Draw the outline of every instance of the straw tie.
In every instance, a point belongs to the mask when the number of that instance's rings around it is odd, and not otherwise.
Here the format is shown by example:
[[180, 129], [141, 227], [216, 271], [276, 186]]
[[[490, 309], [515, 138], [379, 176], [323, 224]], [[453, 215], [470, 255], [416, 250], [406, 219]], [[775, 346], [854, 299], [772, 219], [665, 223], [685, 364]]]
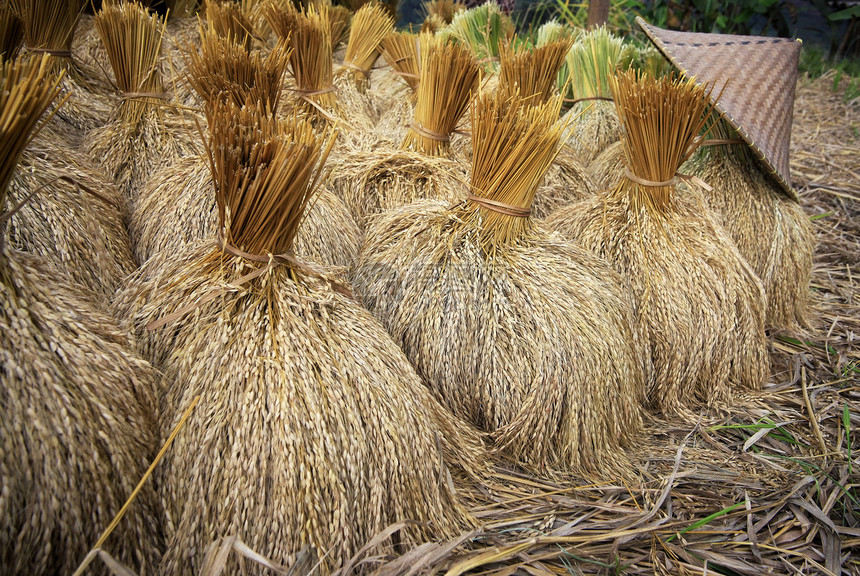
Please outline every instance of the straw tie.
[[70, 49], [61, 49], [39, 48], [27, 48], [27, 51], [34, 53], [48, 54], [55, 57], [62, 58], [72, 58], [73, 54]]
[[409, 125], [410, 129], [419, 135], [435, 141], [446, 142], [450, 142], [450, 136], [445, 134], [439, 133], [431, 130], [418, 123], [413, 122]]
[[[308, 275], [327, 282], [334, 291], [353, 299], [353, 293], [344, 285], [330, 278], [322, 272], [311, 266], [298, 260], [289, 253], [275, 254], [253, 254], [242, 250], [224, 239], [223, 233], [218, 234], [218, 245], [223, 251], [246, 260], [267, 264], [241, 277], [230, 283], [230, 287], [234, 288], [239, 287], [262, 275], [268, 271], [279, 266], [290, 266]], [[227, 287], [214, 290], [194, 302], [182, 307], [170, 314], [150, 323], [145, 327], [149, 331], [153, 331], [177, 320], [186, 314], [202, 306], [217, 297], [227, 293]]]
[[698, 186], [709, 192], [713, 190], [711, 186], [696, 176], [677, 173], [671, 179], [664, 181], [655, 181], [637, 177], [630, 169], [625, 168], [624, 176], [629, 180], [640, 185], [648, 187], [664, 187], [675, 186], [681, 181]]
[[531, 209], [524, 209], [522, 207], [470, 194], [467, 197], [468, 200], [485, 208], [498, 213], [514, 217], [523, 218], [528, 218], [531, 214]]
[[143, 98], [150, 98], [164, 100], [166, 101], [168, 99], [166, 94], [162, 93], [148, 92], [121, 92], [121, 99], [125, 100]]

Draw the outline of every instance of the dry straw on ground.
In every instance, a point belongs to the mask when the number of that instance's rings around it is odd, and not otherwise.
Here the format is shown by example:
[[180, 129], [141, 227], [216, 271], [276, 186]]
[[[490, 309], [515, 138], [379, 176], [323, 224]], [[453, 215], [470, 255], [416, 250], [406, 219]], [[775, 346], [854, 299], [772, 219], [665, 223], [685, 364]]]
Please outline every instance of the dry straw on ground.
[[714, 106], [707, 101], [711, 91], [696, 87], [694, 82], [671, 78], [658, 79], [632, 71], [618, 75], [613, 84], [613, 93], [623, 127], [622, 143], [627, 165], [620, 185], [550, 215], [546, 223], [607, 259], [630, 282], [637, 304], [637, 320], [654, 363], [654, 378], [648, 392], [648, 403], [666, 413], [689, 413], [703, 405], [721, 405], [736, 392], [759, 389], [767, 379], [767, 344], [764, 331], [765, 297], [761, 283], [692, 183], [685, 185], [675, 173], [701, 141], [697, 138]]
[[767, 298], [767, 325], [772, 328], [789, 329], [806, 325], [809, 288], [815, 242], [811, 223], [803, 209], [795, 199], [788, 196], [777, 181], [770, 176], [751, 151], [724, 119], [718, 123], [708, 136], [717, 143], [709, 146], [707, 139], [702, 152], [691, 160], [690, 171], [698, 175], [714, 189], [706, 195], [709, 206], [721, 216], [722, 223], [742, 254], [762, 281]]
[[[70, 280], [37, 257], [19, 252], [1, 240], [0, 246], [0, 398], [4, 413], [0, 427], [0, 572], [6, 574], [68, 574], [81, 561], [103, 526], [107, 525], [144, 472], [154, 443], [154, 423], [156, 404], [155, 373], [149, 364], [130, 353], [128, 338], [88, 302], [89, 294], [74, 287]], [[20, 154], [38, 118], [59, 92], [60, 79], [50, 73], [49, 56], [23, 62], [6, 63], [0, 69], [0, 204], [5, 205], [7, 187]], [[143, 574], [152, 574], [159, 557], [156, 497], [150, 484], [140, 495], [138, 503], [106, 546], [113, 555]], [[9, 212], [0, 213], [0, 228], [5, 226]]]
[[[147, 262], [119, 299], [119, 313], [131, 319], [141, 335], [149, 323], [192, 303], [197, 309], [177, 316], [148, 336], [174, 352], [164, 356], [168, 407], [186, 406], [188, 399], [201, 394], [202, 400], [165, 459], [160, 482], [168, 514], [165, 573], [194, 574], [201, 566], [205, 549], [222, 537], [233, 535], [276, 562], [288, 565], [305, 549], [324, 575], [345, 564], [370, 538], [394, 522], [409, 523], [397, 541], [406, 546], [432, 536], [453, 535], [472, 524], [455, 494], [446, 462], [457, 463], [474, 472], [481, 468], [480, 438], [435, 402], [398, 348], [364, 309], [332, 287], [327, 272], [296, 263], [287, 255], [334, 135], [317, 135], [311, 126], [295, 119], [279, 122], [251, 110], [234, 111], [229, 103], [214, 112], [215, 139], [225, 145], [213, 148], [220, 219], [225, 240], [220, 246], [211, 240], [178, 255], [161, 253], [162, 263]], [[394, 539], [383, 538], [380, 545], [394, 545]]]
[[361, 7], [352, 17], [349, 36], [343, 62], [343, 67], [338, 73], [343, 75], [360, 93], [365, 93], [370, 86], [371, 69], [376, 62], [380, 54], [382, 40], [394, 30], [394, 21], [385, 7], [377, 3], [368, 3]]
[[451, 410], [493, 435], [495, 446], [504, 456], [536, 470], [571, 470], [593, 477], [609, 475], [623, 467], [623, 447], [632, 445], [641, 423], [639, 409], [647, 376], [647, 366], [634, 333], [631, 302], [619, 276], [593, 255], [553, 234], [527, 216], [536, 187], [558, 148], [561, 128], [557, 121], [560, 99], [539, 107], [521, 107], [518, 101], [483, 94], [471, 106], [475, 150], [469, 199], [454, 203], [422, 201], [384, 213], [369, 228], [353, 281], [366, 306], [385, 324], [432, 390]]
[[161, 47], [165, 25], [157, 15], [150, 15], [142, 6], [131, 3], [105, 4], [94, 19], [94, 24], [107, 51], [119, 90], [116, 106], [107, 124], [87, 134], [83, 145], [88, 154], [119, 187], [129, 208], [134, 208], [139, 186], [158, 166], [170, 163], [180, 156], [192, 152], [193, 146], [184, 141], [189, 132], [176, 115], [166, 109], [166, 97], [161, 76]]

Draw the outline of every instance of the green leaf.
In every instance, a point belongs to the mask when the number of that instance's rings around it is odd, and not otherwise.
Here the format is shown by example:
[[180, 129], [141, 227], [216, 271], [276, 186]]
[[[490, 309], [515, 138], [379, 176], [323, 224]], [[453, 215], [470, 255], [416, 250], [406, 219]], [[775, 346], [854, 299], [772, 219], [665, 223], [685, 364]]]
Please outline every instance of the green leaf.
[[828, 19], [832, 21], [839, 21], [846, 20], [857, 17], [860, 17], [860, 5], [856, 6], [853, 6], [837, 12], [828, 15]]
[[677, 532], [669, 537], [666, 542], [672, 541], [675, 537], [700, 527], [719, 517], [723, 516], [742, 506], [746, 506], [747, 501], [745, 500], [723, 509], [697, 521], [689, 526]]

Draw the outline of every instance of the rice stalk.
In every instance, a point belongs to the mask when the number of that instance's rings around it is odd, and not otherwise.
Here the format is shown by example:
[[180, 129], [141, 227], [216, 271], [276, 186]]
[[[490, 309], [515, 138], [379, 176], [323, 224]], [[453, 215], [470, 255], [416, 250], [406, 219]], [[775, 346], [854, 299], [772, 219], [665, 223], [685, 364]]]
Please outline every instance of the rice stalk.
[[[304, 548], [318, 561], [320, 574], [329, 574], [344, 564], [372, 537], [393, 523], [414, 520], [399, 537], [401, 543], [414, 544], [435, 535], [452, 535], [473, 524], [450, 484], [449, 461], [471, 471], [481, 470], [481, 445], [477, 434], [445, 412], [426, 390], [398, 348], [364, 309], [320, 278], [329, 274], [285, 259], [335, 137], [330, 130], [320, 135], [309, 124], [295, 119], [275, 120], [250, 108], [237, 109], [229, 102], [217, 104], [210, 115], [213, 142], [210, 149], [224, 243], [208, 240], [182, 254], [159, 253], [132, 278], [128, 289], [118, 295], [117, 314], [131, 321], [143, 344], [164, 363], [169, 406], [184, 405], [188, 393], [203, 399], [177, 439], [173, 451], [166, 456], [159, 481], [168, 516], [167, 545], [162, 571], [174, 574], [197, 573], [208, 545], [223, 536], [236, 535], [252, 549], [280, 564], [290, 566]], [[145, 332], [147, 324], [190, 304], [197, 303], [193, 313], [176, 317], [161, 331]], [[394, 544], [389, 537], [379, 543], [383, 548]], [[179, 415], [169, 414], [165, 422], [174, 422]]]
[[455, 14], [451, 22], [440, 34], [445, 37], [450, 37], [468, 47], [487, 70], [496, 70], [502, 45], [510, 41], [515, 32], [515, 26], [513, 20], [503, 12], [496, 1], [492, 0], [481, 5]]
[[813, 257], [816, 242], [810, 221], [799, 202], [784, 193], [732, 127], [723, 119], [713, 125], [705, 144], [689, 163], [691, 171], [710, 184], [714, 189], [706, 194], [708, 205], [721, 217], [722, 223], [741, 253], [762, 281], [767, 299], [767, 327], [779, 329], [795, 329], [809, 326], [808, 317], [809, 290]]
[[426, 16], [421, 26], [420, 32], [423, 33], [437, 34], [446, 28], [449, 24], [441, 17], [435, 14], [431, 14]]
[[588, 164], [611, 143], [618, 140], [620, 127], [611, 98], [610, 80], [616, 72], [625, 49], [624, 41], [610, 32], [604, 27], [599, 27], [581, 34], [566, 56], [566, 67], [569, 74], [567, 97], [571, 105], [567, 117], [576, 119], [566, 137], [567, 144], [580, 156], [583, 163]]
[[380, 55], [380, 46], [384, 38], [394, 30], [394, 21], [387, 10], [380, 4], [374, 2], [365, 4], [353, 15], [343, 65], [345, 69], [343, 73], [362, 94], [370, 87], [370, 77], [371, 69]]
[[377, 3], [384, 7], [395, 22], [398, 18], [398, 14], [399, 0], [386, 0], [382, 2], [379, 0], [341, 0], [340, 3], [347, 7], [352, 13], [357, 13], [360, 9], [369, 4]]
[[[109, 521], [144, 470], [152, 444], [154, 412], [156, 408], [155, 373], [147, 363], [129, 353], [129, 339], [89, 302], [87, 294], [37, 257], [19, 252], [0, 240], [0, 401], [4, 413], [0, 423], [0, 572], [7, 574], [67, 574], [86, 553], [88, 544]], [[36, 58], [0, 64], [0, 224], [3, 228], [12, 213], [5, 210], [6, 193], [17, 161], [39, 119], [60, 92], [60, 76], [54, 74], [50, 56], [44, 54]], [[108, 544], [111, 553], [144, 574], [151, 573], [158, 559], [157, 504], [151, 485], [141, 496], [140, 503]]]
[[709, 88], [697, 86], [695, 81], [668, 77], [658, 79], [629, 70], [613, 79], [613, 95], [623, 128], [621, 141], [626, 165], [619, 185], [557, 212], [547, 219], [547, 224], [608, 260], [630, 283], [637, 306], [637, 321], [653, 360], [654, 376], [648, 388], [648, 404], [667, 415], [682, 415], [693, 419], [700, 406], [721, 407], [740, 391], [759, 389], [768, 378], [768, 355], [764, 326], [766, 302], [762, 284], [707, 205], [702, 194], [677, 171], [702, 142], [699, 136], [714, 109]]
[[247, 51], [251, 50], [255, 34], [254, 26], [243, 7], [231, 3], [218, 1], [210, 1], [205, 3], [205, 30], [203, 24], [199, 25], [201, 41], [204, 37], [204, 30], [209, 34], [229, 39], [241, 46]]
[[328, 6], [328, 12], [331, 30], [331, 38], [332, 52], [338, 49], [339, 45], [346, 40], [349, 32], [353, 14], [349, 9], [342, 5]]
[[451, 23], [456, 14], [467, 9], [466, 5], [456, 0], [429, 0], [422, 3], [422, 8], [425, 14], [425, 18], [433, 16], [437, 17], [443, 21], [446, 26]]
[[172, 20], [186, 19], [193, 15], [198, 6], [197, 0], [165, 0], [168, 10]]
[[498, 89], [508, 97], [518, 94], [523, 101], [529, 105], [541, 104], [547, 102], [553, 94], [557, 93], [556, 84], [558, 74], [572, 43], [571, 39], [563, 38], [536, 48], [529, 42], [522, 42], [515, 35], [510, 43], [502, 45], [500, 49], [500, 68]]
[[417, 97], [417, 90], [419, 82], [420, 65], [419, 54], [419, 36], [410, 32], [404, 32], [392, 31], [381, 42], [381, 55], [390, 68], [409, 86], [412, 97]]
[[[578, 37], [580, 33], [576, 30], [559, 22], [557, 19], [553, 18], [540, 26], [537, 31], [535, 38], [535, 46], [538, 47], [544, 46], [563, 39], [570, 39], [574, 42]], [[563, 86], [564, 82], [560, 82], [559, 87]]]
[[450, 136], [468, 107], [470, 97], [479, 84], [480, 67], [468, 49], [443, 38], [426, 34], [420, 37], [420, 59], [421, 80], [419, 84], [414, 119], [401, 146], [405, 150], [414, 150], [430, 156], [444, 156], [450, 153]]
[[14, 59], [17, 55], [21, 47], [23, 39], [23, 31], [21, 19], [15, 13], [9, 5], [4, 3], [0, 7], [0, 42], [0, 61]]
[[289, 47], [279, 46], [265, 57], [258, 50], [252, 51], [228, 37], [216, 35], [211, 28], [207, 31], [201, 30], [199, 46], [185, 45], [184, 56], [186, 60], [187, 80], [206, 105], [211, 105], [218, 99], [229, 99], [240, 108], [246, 103], [261, 103], [273, 114], [277, 114], [284, 81], [291, 53]]
[[333, 69], [331, 27], [331, 21], [327, 7], [314, 8], [310, 6], [300, 11], [294, 8], [280, 6], [274, 3], [268, 3], [265, 8], [265, 16], [270, 25], [281, 40], [289, 40], [289, 45], [292, 49], [290, 60], [292, 74], [295, 81], [295, 91], [298, 106], [311, 117], [323, 119], [336, 108], [337, 102], [333, 80]]
[[558, 120], [560, 96], [541, 106], [522, 107], [517, 99], [483, 93], [473, 103], [471, 112], [474, 146], [469, 197], [454, 203], [427, 199], [386, 212], [370, 223], [352, 283], [366, 305], [386, 326], [435, 394], [456, 414], [489, 433], [499, 454], [540, 473], [562, 470], [590, 478], [618, 473], [630, 465], [622, 451], [633, 442], [642, 424], [639, 406], [648, 376], [648, 366], [634, 329], [632, 304], [620, 276], [599, 259], [530, 219], [529, 211], [535, 188], [558, 148], [562, 130]]

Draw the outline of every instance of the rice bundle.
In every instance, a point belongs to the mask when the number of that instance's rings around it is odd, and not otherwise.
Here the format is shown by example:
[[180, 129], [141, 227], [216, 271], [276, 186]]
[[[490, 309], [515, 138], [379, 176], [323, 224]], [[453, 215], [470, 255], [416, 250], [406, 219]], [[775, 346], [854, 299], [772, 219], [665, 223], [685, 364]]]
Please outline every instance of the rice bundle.
[[[83, 293], [37, 257], [21, 253], [0, 240], [0, 405], [4, 406], [0, 427], [0, 567], [2, 574], [71, 574], [143, 475], [155, 443], [153, 421], [156, 399], [152, 366], [128, 352], [129, 341], [106, 316], [94, 310]], [[5, 205], [7, 188], [19, 156], [36, 121], [60, 91], [60, 78], [51, 74], [51, 58], [45, 55], [25, 62], [11, 62], [0, 65], [0, 206]], [[106, 544], [109, 554], [142, 574], [152, 574], [159, 557], [155, 492], [145, 484], [135, 503]], [[0, 229], [5, 225], [10, 212], [0, 213]]]
[[[209, 33], [223, 38], [230, 39], [250, 51], [252, 47], [255, 32], [253, 24], [242, 8], [235, 4], [224, 2], [212, 1], [205, 4], [205, 13], [206, 29]], [[200, 35], [203, 36], [202, 25]]]
[[[578, 34], [576, 30], [559, 22], [553, 18], [540, 26], [537, 31], [535, 39], [535, 46], [540, 47], [564, 39], [570, 38], [572, 40], [576, 40]], [[563, 82], [558, 85], [562, 86]]]
[[95, 82], [96, 74], [72, 59], [72, 45], [76, 28], [85, 4], [83, 0], [9, 0], [11, 8], [21, 20], [26, 51], [36, 56], [48, 53], [54, 58], [52, 62], [55, 72], [65, 71], [62, 82], [63, 94], [69, 96], [64, 104], [56, 112], [56, 117], [64, 123], [77, 138], [81, 132], [103, 124], [107, 121], [110, 110], [107, 100], [101, 92], [104, 87]]
[[332, 57], [331, 22], [326, 5], [318, 8], [310, 6], [300, 11], [290, 7], [283, 7], [274, 3], [268, 3], [265, 9], [265, 16], [271, 27], [282, 41], [289, 39], [289, 44], [292, 49], [290, 60], [292, 74], [295, 81], [294, 91], [297, 96], [297, 104], [307, 115], [320, 120], [331, 118], [336, 109], [337, 101], [333, 84]]
[[418, 98], [412, 122], [399, 148], [374, 146], [363, 149], [355, 149], [337, 159], [332, 188], [346, 203], [361, 225], [371, 215], [423, 198], [437, 198], [454, 199], [459, 192], [458, 182], [465, 178], [467, 165], [452, 152], [450, 139], [452, 133], [466, 109], [472, 91], [477, 88], [480, 72], [478, 64], [467, 49], [444, 39], [423, 33], [420, 37], [421, 47], [421, 79], [418, 90]]
[[811, 223], [797, 200], [788, 196], [767, 172], [748, 146], [726, 120], [720, 120], [713, 128], [700, 153], [691, 160], [691, 170], [714, 188], [706, 196], [709, 206], [721, 216], [723, 224], [739, 250], [762, 281], [767, 298], [766, 322], [769, 327], [788, 329], [808, 325], [806, 314], [815, 241]]
[[502, 45], [500, 49], [500, 68], [498, 89], [508, 96], [519, 93], [524, 102], [531, 105], [545, 103], [556, 91], [556, 83], [558, 74], [573, 41], [568, 38], [561, 38], [553, 42], [537, 47], [526, 41], [521, 41], [515, 36], [510, 43]]
[[384, 60], [407, 85], [410, 90], [410, 99], [416, 99], [419, 80], [420, 63], [419, 58], [419, 36], [410, 32], [401, 32], [393, 31], [383, 38], [381, 45], [381, 54]]
[[666, 77], [658, 79], [629, 70], [612, 82], [612, 90], [623, 129], [622, 143], [627, 164], [621, 184], [549, 216], [548, 225], [576, 240], [612, 263], [629, 281], [637, 301], [639, 326], [653, 359], [655, 376], [648, 394], [649, 403], [667, 414], [689, 414], [690, 409], [705, 403], [710, 405], [728, 400], [736, 389], [758, 389], [768, 377], [767, 343], [764, 331], [765, 297], [760, 281], [696, 190], [684, 184], [686, 178], [675, 173], [701, 142], [698, 136], [713, 109], [708, 88], [696, 86], [695, 81]]
[[89, 133], [84, 142], [84, 148], [121, 190], [129, 206], [133, 208], [139, 186], [160, 165], [172, 162], [176, 157], [189, 152], [190, 145], [184, 144], [175, 136], [184, 129], [178, 126], [171, 127], [167, 121], [177, 122], [176, 118], [167, 114], [162, 106], [166, 98], [163, 87], [159, 61], [165, 23], [156, 15], [149, 15], [142, 6], [132, 3], [106, 4], [94, 19], [94, 24], [108, 53], [120, 93], [120, 100], [107, 124]]
[[17, 55], [23, 39], [23, 31], [21, 21], [11, 8], [10, 6], [4, 3], [0, 7], [0, 62], [14, 59]]
[[480, 68], [471, 53], [464, 47], [438, 36], [421, 35], [421, 78], [413, 121], [401, 146], [404, 150], [414, 150], [430, 156], [447, 156], [451, 150], [450, 137], [466, 110], [473, 91], [477, 88], [480, 76]]
[[332, 52], [334, 53], [342, 42], [347, 38], [353, 14], [349, 9], [341, 5], [335, 6], [328, 6], [327, 11], [329, 18], [330, 24]]
[[[139, 201], [132, 215], [129, 227], [137, 261], [143, 262], [164, 249], [172, 253], [181, 252], [198, 240], [214, 237], [218, 231], [218, 216], [215, 198], [216, 183], [210, 170], [211, 166], [204, 158], [195, 155], [178, 161], [155, 173], [141, 189]], [[277, 116], [283, 75], [290, 57], [290, 49], [282, 46], [270, 53], [264, 60], [259, 53], [248, 53], [240, 46], [211, 34], [205, 34], [198, 52], [189, 47], [189, 83], [195, 87], [209, 112], [220, 102], [228, 101], [240, 108], [245, 105], [259, 106], [264, 115], [273, 118]], [[357, 255], [361, 232], [343, 201], [328, 191], [323, 191], [315, 199], [299, 229], [294, 245], [298, 255], [313, 262], [330, 266], [351, 267]]]
[[[217, 106], [213, 116], [213, 150], [222, 241], [209, 240], [183, 254], [163, 254], [144, 265], [118, 299], [118, 314], [131, 319], [140, 335], [154, 319], [168, 324], [147, 334], [152, 351], [174, 351], [164, 357], [169, 406], [183, 406], [197, 394], [203, 398], [164, 460], [160, 484], [168, 515], [168, 543], [161, 571], [172, 574], [196, 574], [205, 548], [219, 538], [234, 534], [253, 549], [280, 564], [290, 565], [305, 546], [323, 573], [329, 574], [353, 555], [369, 539], [392, 523], [415, 519], [399, 535], [407, 547], [422, 538], [451, 536], [472, 523], [446, 480], [449, 454], [473, 467], [481, 459], [478, 435], [446, 413], [425, 388], [400, 351], [369, 313], [330, 284], [326, 270], [311, 270], [288, 255], [334, 136], [328, 130], [318, 136], [309, 124], [295, 120], [277, 121], [246, 108], [239, 111], [229, 102]], [[181, 314], [190, 302], [197, 308], [190, 315]]]
[[609, 145], [619, 139], [619, 121], [611, 100], [610, 79], [615, 72], [624, 51], [624, 44], [622, 39], [614, 35], [604, 27], [597, 27], [582, 34], [567, 54], [566, 63], [569, 74], [569, 96], [572, 100], [572, 105], [566, 117], [578, 119], [571, 124], [571, 130], [565, 136], [567, 143], [580, 157], [582, 163], [588, 164]]
[[384, 38], [392, 32], [394, 27], [394, 22], [389, 13], [380, 3], [367, 3], [353, 15], [350, 32], [343, 63], [344, 69], [339, 74], [344, 76], [361, 93], [366, 92], [370, 85], [370, 79], [371, 69], [380, 55], [380, 46]]
[[467, 9], [466, 5], [455, 0], [431, 0], [421, 3], [425, 14], [425, 20], [430, 17], [435, 17], [444, 23], [443, 27], [451, 23], [456, 14]]
[[501, 46], [510, 41], [515, 32], [515, 25], [512, 19], [502, 11], [497, 2], [491, 0], [481, 5], [455, 14], [451, 22], [440, 34], [446, 37], [450, 37], [466, 46], [472, 51], [476, 58], [482, 62], [487, 70], [497, 70]]
[[620, 276], [602, 261], [529, 218], [530, 205], [539, 182], [557, 150], [562, 128], [557, 122], [561, 98], [536, 107], [521, 107], [517, 99], [483, 94], [471, 105], [474, 149], [469, 198], [453, 204], [429, 199], [384, 213], [369, 227], [353, 281], [366, 306], [383, 322], [433, 391], [453, 412], [492, 434], [497, 450], [531, 469], [568, 469], [587, 476], [608, 476], [624, 467], [621, 449], [633, 440], [641, 424], [639, 408], [648, 372], [633, 326], [632, 307]]

